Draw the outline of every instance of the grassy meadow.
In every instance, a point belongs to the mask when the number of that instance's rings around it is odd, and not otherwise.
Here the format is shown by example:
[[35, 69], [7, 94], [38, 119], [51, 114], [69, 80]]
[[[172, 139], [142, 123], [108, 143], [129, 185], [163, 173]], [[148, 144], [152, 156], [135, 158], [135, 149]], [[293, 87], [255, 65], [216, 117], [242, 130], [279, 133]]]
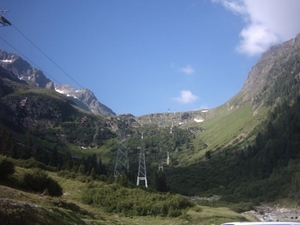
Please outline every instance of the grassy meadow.
[[[248, 220], [240, 214], [225, 207], [215, 207], [205, 206], [181, 196], [168, 193], [165, 194], [153, 192], [134, 187], [127, 188], [99, 181], [85, 182], [79, 181], [75, 179], [67, 179], [58, 175], [56, 172], [45, 172], [48, 176], [59, 184], [63, 190], [63, 195], [56, 197], [46, 196], [42, 196], [40, 192], [28, 191], [21, 187], [16, 181], [20, 180], [23, 175], [27, 173], [32, 173], [31, 169], [23, 168], [16, 165], [14, 174], [8, 179], [1, 181], [0, 190], [0, 198], [1, 202], [13, 201], [15, 205], [20, 205], [17, 209], [9, 212], [11, 216], [16, 216], [22, 219], [22, 212], [27, 210], [34, 215], [31, 220], [44, 220], [50, 223], [45, 222], [46, 225], [55, 222], [55, 224], [129, 224], [142, 224], [146, 225], [155, 224], [159, 225], [196, 224], [209, 225], [213, 224], [217, 225], [229, 221], [244, 221]], [[103, 192], [105, 189], [107, 193], [102, 193], [102, 199], [114, 201], [120, 199], [121, 205], [126, 205], [125, 202], [132, 201], [130, 207], [135, 208], [141, 202], [146, 201], [150, 198], [155, 200], [151, 203], [147, 203], [149, 208], [152, 205], [160, 206], [160, 204], [172, 207], [175, 200], [180, 204], [189, 204], [189, 207], [179, 210], [174, 215], [175, 209], [167, 215], [162, 216], [157, 214], [141, 216], [131, 215], [127, 215], [120, 211], [120, 213], [112, 212], [108, 212], [105, 205], [89, 204], [84, 203], [84, 196], [87, 194], [90, 187], [95, 187]], [[0, 219], [3, 211], [8, 212], [4, 203], [0, 211]], [[97, 192], [93, 192], [95, 196], [89, 196], [91, 200], [97, 198]], [[110, 190], [111, 188], [116, 190]]]

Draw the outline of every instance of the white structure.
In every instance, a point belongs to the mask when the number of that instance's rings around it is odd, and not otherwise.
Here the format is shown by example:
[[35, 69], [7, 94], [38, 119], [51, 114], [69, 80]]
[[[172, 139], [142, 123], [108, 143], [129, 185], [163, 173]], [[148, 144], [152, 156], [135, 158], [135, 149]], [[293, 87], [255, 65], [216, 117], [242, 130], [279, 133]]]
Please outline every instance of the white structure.
[[159, 170], [163, 171], [164, 170], [163, 166], [163, 162], [162, 151], [161, 146], [160, 149], [158, 159], [158, 171], [161, 171]]
[[167, 164], [168, 166], [170, 162], [169, 151], [167, 153]]
[[143, 131], [141, 134], [141, 143], [139, 159], [139, 163], [137, 179], [137, 186], [139, 186], [141, 180], [142, 180], [146, 183], [145, 184], [146, 189], [148, 186], [147, 181], [146, 170], [146, 166], [145, 153], [143, 143]]

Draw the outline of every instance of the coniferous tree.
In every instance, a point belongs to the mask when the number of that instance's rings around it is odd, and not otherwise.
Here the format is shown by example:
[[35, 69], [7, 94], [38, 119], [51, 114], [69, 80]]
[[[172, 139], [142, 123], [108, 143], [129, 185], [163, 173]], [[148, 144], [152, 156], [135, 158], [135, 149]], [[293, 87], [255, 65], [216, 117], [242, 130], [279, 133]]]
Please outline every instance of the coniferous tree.
[[82, 162], [82, 165], [81, 163], [78, 169], [78, 173], [83, 174], [84, 176], [85, 172], [85, 166]]
[[170, 189], [167, 183], [165, 173], [162, 171], [157, 171], [159, 172], [155, 172], [154, 177], [154, 183], [153, 185], [155, 190], [161, 192], [166, 192], [170, 191]]
[[27, 133], [27, 144], [23, 152], [22, 157], [23, 158], [25, 159], [29, 159], [32, 155], [33, 142], [32, 139], [32, 132], [30, 129]]
[[15, 140], [13, 136], [12, 132], [3, 131], [1, 139], [1, 152], [4, 156], [5, 155], [13, 157], [16, 157], [16, 147]]
[[96, 177], [96, 173], [94, 168], [93, 167], [90, 173], [90, 175], [95, 181]]
[[10, 176], [8, 175], [12, 175], [15, 171], [15, 167], [14, 163], [9, 160], [5, 157], [1, 157], [0, 160], [0, 169], [1, 173], [0, 174], [0, 178], [4, 178]]
[[89, 157], [87, 161], [88, 161], [88, 170], [90, 174], [92, 170], [93, 168], [94, 170], [94, 172], [98, 174], [97, 172], [98, 168], [97, 156], [98, 155], [94, 154], [90, 157]]
[[16, 144], [14, 138], [11, 144], [9, 149], [8, 150], [8, 156], [13, 157], [11, 158], [16, 158], [17, 157], [16, 148]]
[[56, 145], [52, 151], [51, 150], [50, 160], [49, 164], [52, 166], [53, 166], [57, 167], [59, 163], [59, 157]]
[[129, 187], [129, 182], [130, 184], [128, 176], [127, 171], [124, 171], [120, 177], [119, 176], [119, 181], [118, 183], [124, 187]]
[[206, 151], [205, 154], [205, 158], [209, 160], [210, 158], [211, 160], [211, 151]]

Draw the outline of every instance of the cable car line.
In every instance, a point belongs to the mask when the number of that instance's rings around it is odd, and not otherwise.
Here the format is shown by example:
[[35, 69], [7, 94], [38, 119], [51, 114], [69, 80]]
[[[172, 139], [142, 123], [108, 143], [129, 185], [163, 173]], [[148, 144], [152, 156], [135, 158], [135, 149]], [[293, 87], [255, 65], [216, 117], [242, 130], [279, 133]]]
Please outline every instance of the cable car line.
[[2, 27], [7, 26], [11, 26], [12, 24], [4, 17], [6, 13], [7, 12], [10, 10], [1, 10], [0, 23], [1, 25], [2, 23]]
[[73, 81], [80, 87], [83, 88], [83, 86], [82, 86], [71, 76], [56, 63], [43, 51], [32, 41], [23, 33], [14, 25], [11, 26], [13, 27], [26, 39], [35, 47], [47, 58], [58, 68]]
[[[56, 63], [43, 51], [32, 41], [22, 32], [14, 25], [9, 22], [6, 18], [4, 18], [5, 13], [9, 11], [7, 10], [1, 10], [1, 13], [0, 22], [3, 26], [7, 26], [8, 25], [13, 27], [26, 39], [36, 48], [58, 68], [74, 82], [80, 87], [83, 88], [83, 86], [81, 85], [71, 76]], [[1, 39], [13, 48], [18, 52], [21, 53], [17, 49], [10, 44], [1, 37], [0, 37]], [[50, 76], [53, 80], [60, 84], [60, 82], [57, 82], [57, 80]], [[27, 59], [28, 61], [28, 57], [24, 57]], [[29, 60], [31, 63], [33, 62]], [[48, 74], [47, 74], [48, 76], [50, 75]], [[24, 56], [23, 53], [22, 55]], [[40, 70], [42, 71], [41, 68]]]
[[[83, 88], [83, 86], [81, 85], [71, 76], [56, 63], [43, 51], [32, 41], [22, 32], [15, 26], [13, 25], [5, 18], [4, 17], [5, 13], [9, 10], [1, 10], [2, 14], [0, 17], [0, 22], [3, 26], [7, 26], [8, 25], [13, 27], [26, 39], [36, 48], [49, 60], [66, 75], [80, 87]], [[36, 68], [43, 72], [46, 75], [50, 77], [59, 84], [62, 84], [56, 80], [56, 79], [45, 72], [41, 69], [33, 62], [12, 45], [0, 36], [0, 40], [1, 39], [7, 44], [15, 50], [32, 64], [36, 66]], [[21, 100], [20, 105], [23, 109], [24, 108], [27, 106], [27, 96], [26, 98]], [[87, 116], [86, 116], [82, 118], [81, 123], [82, 124], [86, 122], [87, 120]]]
[[62, 84], [53, 77], [44, 71], [35, 63], [23, 54], [17, 49], [7, 41], [0, 36], [0, 40], [1, 38], [2, 40], [16, 51], [24, 58], [38, 69], [42, 71], [42, 72], [53, 80], [57, 83], [61, 85]]

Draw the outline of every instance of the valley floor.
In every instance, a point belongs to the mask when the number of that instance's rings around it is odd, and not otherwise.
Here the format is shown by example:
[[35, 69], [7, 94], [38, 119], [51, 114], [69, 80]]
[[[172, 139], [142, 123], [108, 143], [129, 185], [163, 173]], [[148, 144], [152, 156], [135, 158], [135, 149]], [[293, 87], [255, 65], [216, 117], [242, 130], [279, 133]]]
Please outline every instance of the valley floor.
[[61, 197], [42, 196], [38, 193], [29, 193], [2, 185], [0, 185], [0, 221], [5, 221], [6, 225], [21, 224], [28, 225], [33, 223], [43, 225], [50, 225], [54, 224], [59, 225], [92, 225], [103, 224], [110, 225], [117, 224], [130, 225], [134, 224], [147, 225], [171, 225], [191, 224], [212, 225], [210, 224], [218, 225], [224, 222], [229, 221], [238, 220], [245, 217], [226, 208], [214, 208], [198, 205], [188, 210], [184, 216], [174, 218], [154, 216], [144, 216], [126, 217], [115, 214], [111, 214], [105, 213], [99, 209], [81, 203], [71, 198], [72, 194], [66, 194]]
[[[61, 185], [64, 191], [61, 197], [42, 196], [41, 193], [30, 193], [15, 188], [2, 182], [0, 186], [0, 221], [7, 221], [3, 224], [31, 224], [50, 225], [54, 224], [59, 225], [91, 225], [104, 224], [109, 225], [113, 224], [126, 225], [138, 224], [145, 225], [176, 225], [185, 224], [218, 225], [222, 223], [233, 221], [257, 221], [262, 220], [265, 215], [265, 220], [296, 221], [300, 221], [300, 210], [295, 203], [291, 203], [279, 204], [271, 206], [259, 206], [256, 210], [241, 214], [235, 212], [226, 207], [215, 207], [199, 205], [197, 202], [202, 200], [213, 201], [218, 201], [218, 196], [214, 196], [209, 199], [197, 197], [191, 197], [190, 199], [195, 202], [195, 206], [188, 209], [181, 215], [177, 217], [143, 216], [137, 216], [127, 217], [113, 213], [105, 213], [103, 209], [94, 207], [90, 205], [81, 203], [81, 193], [83, 189], [88, 183], [78, 181], [57, 176], [56, 172], [48, 172], [48, 174]], [[28, 170], [20, 167], [16, 167], [15, 179], [18, 174]]]

